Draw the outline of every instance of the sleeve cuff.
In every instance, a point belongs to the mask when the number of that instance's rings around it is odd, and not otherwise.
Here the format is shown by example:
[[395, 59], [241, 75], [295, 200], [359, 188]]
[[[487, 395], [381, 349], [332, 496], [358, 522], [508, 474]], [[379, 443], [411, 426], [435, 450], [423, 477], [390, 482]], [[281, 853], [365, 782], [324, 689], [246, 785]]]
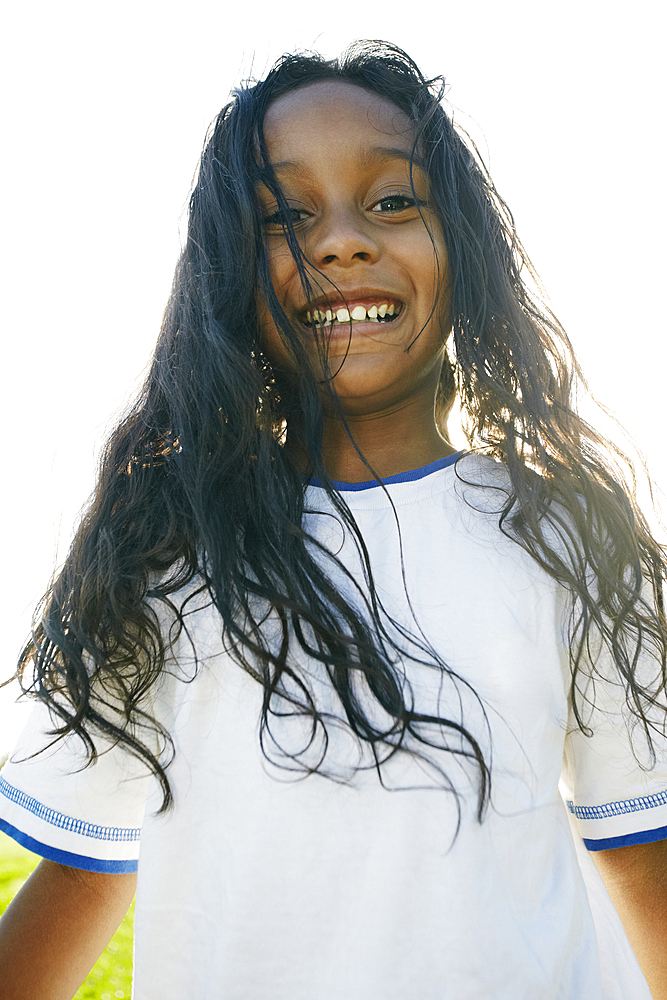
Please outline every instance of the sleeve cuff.
[[667, 825], [654, 829], [641, 831], [634, 833], [598, 839], [583, 838], [583, 842], [587, 849], [592, 852], [611, 849], [638, 844], [650, 843], [661, 840], [667, 839]]
[[72, 867], [101, 872], [131, 872], [137, 870], [140, 845], [141, 827], [109, 826], [90, 822], [78, 817], [59, 812], [6, 781], [3, 773], [0, 777], [0, 829], [27, 848], [44, 857]]
[[575, 823], [582, 840], [589, 851], [598, 851], [667, 839], [667, 789], [652, 794], [592, 805], [583, 805], [566, 798], [566, 805]]
[[135, 873], [138, 869], [138, 860], [108, 860], [84, 856], [54, 847], [36, 840], [0, 818], [0, 829], [24, 847], [46, 859], [71, 867], [99, 873]]

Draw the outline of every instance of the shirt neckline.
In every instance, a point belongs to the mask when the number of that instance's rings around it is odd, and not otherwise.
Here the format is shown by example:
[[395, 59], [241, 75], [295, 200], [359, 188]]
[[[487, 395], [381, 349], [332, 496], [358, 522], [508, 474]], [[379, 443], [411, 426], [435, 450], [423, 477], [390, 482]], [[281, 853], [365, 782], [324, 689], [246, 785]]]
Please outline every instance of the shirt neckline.
[[[451, 455], [434, 461], [422, 467], [387, 477], [382, 480], [373, 480], [356, 483], [350, 483], [342, 481], [332, 481], [332, 485], [339, 492], [359, 492], [374, 489], [393, 484], [420, 480], [440, 470], [453, 464], [464, 455], [464, 451], [459, 451]], [[322, 483], [317, 478], [310, 478], [308, 485], [323, 489]]]

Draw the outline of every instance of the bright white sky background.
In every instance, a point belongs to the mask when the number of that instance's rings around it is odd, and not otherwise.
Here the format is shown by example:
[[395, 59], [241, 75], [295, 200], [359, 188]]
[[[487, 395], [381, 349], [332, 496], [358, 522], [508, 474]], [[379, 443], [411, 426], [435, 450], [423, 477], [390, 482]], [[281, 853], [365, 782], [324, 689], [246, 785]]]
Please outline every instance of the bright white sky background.
[[[4, 543], [0, 675], [10, 675], [36, 601], [69, 543], [75, 519], [93, 484], [96, 457], [106, 431], [137, 385], [157, 334], [184, 228], [184, 208], [206, 129], [235, 83], [252, 73], [261, 76], [281, 52], [310, 47], [334, 56], [354, 38], [381, 38], [401, 44], [428, 74], [445, 73], [456, 116], [478, 142], [559, 315], [575, 343], [595, 394], [621, 418], [646, 453], [659, 486], [667, 483], [663, 444], [665, 340], [664, 25], [658, 0], [549, 0], [442, 0], [426, 4], [347, 0], [329, 4], [146, 0], [22, 2], [5, 18], [2, 92], [9, 100], [1, 130], [7, 146], [0, 163], [4, 177], [3, 348]], [[24, 717], [0, 695], [0, 754], [10, 750]]]

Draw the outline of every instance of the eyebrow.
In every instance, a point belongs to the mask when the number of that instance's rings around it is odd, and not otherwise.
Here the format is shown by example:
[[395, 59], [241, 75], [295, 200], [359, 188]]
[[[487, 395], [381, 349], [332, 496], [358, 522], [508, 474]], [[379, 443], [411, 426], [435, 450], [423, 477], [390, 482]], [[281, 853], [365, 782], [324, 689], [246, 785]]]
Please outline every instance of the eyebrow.
[[[426, 173], [426, 167], [424, 162], [418, 154], [399, 147], [387, 146], [375, 146], [364, 149], [360, 156], [361, 165], [369, 165], [376, 161], [385, 161], [398, 160], [411, 163]], [[304, 167], [300, 162], [286, 160], [272, 164], [273, 172], [294, 173], [303, 171]]]

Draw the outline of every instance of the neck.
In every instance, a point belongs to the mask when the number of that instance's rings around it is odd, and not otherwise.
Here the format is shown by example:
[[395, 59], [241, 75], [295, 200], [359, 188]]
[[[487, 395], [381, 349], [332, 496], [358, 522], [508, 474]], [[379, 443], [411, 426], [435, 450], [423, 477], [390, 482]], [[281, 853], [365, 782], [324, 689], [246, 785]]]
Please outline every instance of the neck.
[[425, 465], [453, 454], [456, 450], [436, 426], [432, 405], [422, 409], [414, 399], [387, 412], [347, 417], [347, 428], [340, 419], [331, 417], [324, 422], [323, 457], [326, 470], [332, 480], [353, 483], [366, 481], [378, 477], [384, 479]]

